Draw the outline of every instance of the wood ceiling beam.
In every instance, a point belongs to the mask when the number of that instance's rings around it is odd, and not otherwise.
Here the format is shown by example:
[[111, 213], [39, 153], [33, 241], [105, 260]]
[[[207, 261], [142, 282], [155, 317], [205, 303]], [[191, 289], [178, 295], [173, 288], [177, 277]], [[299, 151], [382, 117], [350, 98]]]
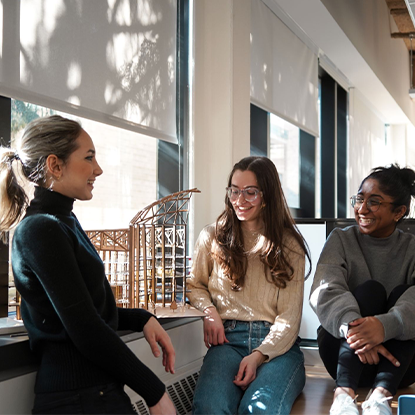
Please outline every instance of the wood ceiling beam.
[[401, 33], [403, 32], [394, 32], [396, 33], [392, 33], [391, 36], [392, 38], [397, 39], [401, 38], [402, 39], [408, 39], [411, 37], [413, 38], [414, 42], [414, 47], [415, 45], [415, 32]]
[[406, 9], [406, 4], [404, 0], [386, 0], [387, 5], [389, 9]]
[[398, 8], [390, 9], [390, 14], [393, 16], [409, 16], [407, 8], [405, 6], [404, 10], [403, 8]]

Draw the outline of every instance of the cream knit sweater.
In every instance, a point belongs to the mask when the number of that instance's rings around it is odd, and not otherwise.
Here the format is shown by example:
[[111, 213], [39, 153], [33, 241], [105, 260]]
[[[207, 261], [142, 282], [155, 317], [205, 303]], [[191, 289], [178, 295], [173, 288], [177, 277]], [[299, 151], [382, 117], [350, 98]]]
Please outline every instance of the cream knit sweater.
[[[269, 334], [257, 349], [270, 360], [288, 351], [296, 341], [301, 323], [304, 285], [304, 278], [305, 256], [297, 242], [292, 236], [288, 236], [285, 241], [285, 249], [290, 263], [294, 269], [294, 274], [292, 280], [288, 282], [285, 289], [280, 289], [270, 282], [270, 271], [268, 267], [265, 269], [257, 254], [250, 254], [244, 287], [238, 291], [231, 290], [231, 282], [223, 273], [211, 256], [212, 248], [216, 242], [214, 238], [215, 224], [205, 227], [200, 234], [196, 244], [191, 275], [188, 284], [188, 297], [192, 305], [202, 311], [208, 307], [215, 306], [222, 320], [266, 321], [272, 324]], [[262, 235], [244, 230], [243, 234], [246, 252], [251, 250]]]

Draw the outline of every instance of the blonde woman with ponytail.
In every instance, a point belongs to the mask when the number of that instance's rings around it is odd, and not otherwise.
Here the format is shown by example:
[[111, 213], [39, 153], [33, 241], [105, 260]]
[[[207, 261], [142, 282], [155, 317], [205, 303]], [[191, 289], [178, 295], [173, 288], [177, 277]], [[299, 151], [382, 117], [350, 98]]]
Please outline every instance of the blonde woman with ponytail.
[[[75, 200], [91, 200], [96, 179], [103, 173], [96, 159], [96, 152], [92, 139], [77, 122], [58, 116], [52, 116], [32, 121], [25, 129], [18, 151], [2, 148], [0, 166], [0, 188], [1, 206], [0, 231], [3, 238], [7, 231], [16, 226], [12, 243], [12, 266], [16, 286], [22, 297], [21, 314], [29, 335], [31, 348], [39, 356], [40, 362], [35, 385], [35, 400], [32, 413], [77, 414], [134, 414], [130, 400], [123, 390], [125, 383], [144, 398], [152, 414], [175, 414], [175, 409], [158, 377], [139, 360], [118, 336], [117, 330], [143, 331], [155, 357], [160, 355], [158, 344], [162, 347], [163, 363], [166, 371], [174, 373], [175, 353], [169, 337], [152, 314], [140, 309], [118, 309], [106, 277], [103, 263], [72, 211]], [[35, 185], [34, 197], [29, 204], [24, 190], [17, 180], [18, 174]]]

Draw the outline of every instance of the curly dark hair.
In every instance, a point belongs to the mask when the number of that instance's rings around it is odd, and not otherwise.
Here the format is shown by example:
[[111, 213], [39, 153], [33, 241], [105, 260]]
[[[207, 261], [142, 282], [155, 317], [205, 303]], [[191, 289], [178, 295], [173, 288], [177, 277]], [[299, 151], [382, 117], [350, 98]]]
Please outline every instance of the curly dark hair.
[[394, 202], [393, 206], [405, 206], [406, 210], [403, 216], [399, 219], [398, 223], [408, 216], [410, 212], [412, 196], [415, 196], [415, 171], [407, 167], [402, 168], [397, 164], [391, 164], [390, 166], [384, 167], [377, 167], [371, 170], [371, 172], [361, 183], [359, 187], [359, 193], [366, 180], [373, 179], [377, 181], [381, 191], [392, 198]]

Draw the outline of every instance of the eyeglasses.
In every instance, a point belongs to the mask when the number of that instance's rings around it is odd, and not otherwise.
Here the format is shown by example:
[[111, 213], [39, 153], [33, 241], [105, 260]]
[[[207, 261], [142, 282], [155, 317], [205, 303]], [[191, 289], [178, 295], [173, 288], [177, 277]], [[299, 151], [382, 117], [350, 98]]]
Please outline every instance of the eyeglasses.
[[249, 187], [244, 189], [240, 189], [235, 187], [227, 187], [226, 189], [227, 195], [230, 200], [231, 201], [235, 201], [239, 198], [242, 193], [244, 198], [247, 202], [252, 202], [256, 200], [259, 194], [261, 197], [263, 193], [258, 189], [254, 187]]
[[[383, 204], [394, 204], [396, 203], [392, 202], [381, 201], [377, 199], [373, 198], [368, 198], [366, 201], [366, 205], [369, 210], [373, 212], [374, 212], [378, 211], [382, 203]], [[360, 196], [356, 195], [355, 195], [350, 198], [350, 200], [351, 206], [356, 209], [360, 209], [360, 208], [366, 200]]]

